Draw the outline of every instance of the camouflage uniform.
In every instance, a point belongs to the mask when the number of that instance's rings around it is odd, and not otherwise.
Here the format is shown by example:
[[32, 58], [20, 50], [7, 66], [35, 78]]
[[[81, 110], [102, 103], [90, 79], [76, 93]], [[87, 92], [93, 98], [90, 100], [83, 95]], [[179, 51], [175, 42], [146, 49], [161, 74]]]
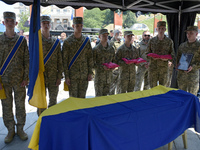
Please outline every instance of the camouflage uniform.
[[197, 93], [199, 86], [199, 78], [200, 60], [200, 42], [196, 40], [194, 43], [185, 42], [180, 45], [178, 50], [177, 59], [177, 63], [178, 63], [182, 54], [182, 53], [186, 53], [193, 54], [193, 57], [191, 62], [190, 65], [191, 66], [193, 67], [191, 71], [187, 73], [182, 70], [178, 70], [177, 80], [178, 84], [178, 88], [182, 90], [187, 91], [195, 95], [197, 95]]
[[[157, 81], [159, 81], [159, 84], [162, 85], [166, 86], [168, 79], [168, 61], [164, 61], [160, 59], [154, 59], [150, 57], [147, 56], [147, 57], [149, 60], [149, 64], [148, 73], [150, 88], [157, 86]], [[166, 55], [171, 54], [171, 55], [174, 60], [174, 54], [173, 41], [169, 38], [165, 36], [163, 40], [159, 40], [157, 35], [156, 37], [155, 37], [151, 39], [150, 40], [147, 47], [147, 54], [150, 53], [154, 53], [160, 55]]]
[[[149, 89], [148, 78], [148, 70], [145, 66], [145, 63], [142, 63], [138, 65], [138, 67], [136, 75], [136, 81], [134, 89], [134, 91], [140, 91], [142, 85], [143, 79], [144, 81], [144, 90], [145, 90]], [[144, 41], [142, 41], [139, 43], [138, 54], [139, 52], [139, 57], [145, 59], [143, 60], [147, 60], [146, 54], [147, 44], [146, 45]]]
[[94, 80], [95, 90], [96, 96], [104, 96], [109, 95], [110, 88], [112, 75], [112, 71], [111, 69], [107, 70], [104, 69], [102, 64], [105, 63], [113, 62], [114, 60], [115, 55], [115, 51], [113, 47], [108, 44], [108, 46], [106, 48], [101, 45], [103, 44], [99, 43], [96, 47], [93, 48], [93, 57], [95, 72], [95, 76]]
[[85, 98], [86, 92], [88, 85], [88, 75], [90, 74], [94, 74], [92, 73], [93, 63], [92, 50], [90, 42], [88, 42], [82, 51], [80, 55], [76, 60], [70, 70], [68, 70], [68, 67], [71, 60], [74, 56], [81, 44], [85, 39], [86, 37], [82, 35], [79, 39], [75, 38], [74, 34], [73, 34], [69, 36], [64, 42], [62, 50], [63, 63], [64, 69], [65, 79], [70, 79], [69, 94], [70, 96], [75, 97], [81, 98]]
[[119, 70], [119, 83], [117, 91], [118, 95], [120, 93], [133, 92], [135, 84], [135, 76], [136, 72], [135, 69], [135, 64], [127, 64], [121, 59], [123, 58], [134, 59], [138, 58], [138, 56], [136, 48], [131, 45], [131, 47], [129, 48], [124, 45], [126, 44], [124, 44], [118, 48], [115, 58], [118, 65], [120, 65]]
[[[110, 91], [110, 95], [114, 95], [115, 93], [115, 89], [117, 89], [117, 83], [118, 85], [117, 81], [118, 83], [119, 71], [117, 67], [115, 70], [114, 68], [112, 75]], [[118, 48], [123, 44], [122, 42], [117, 40], [114, 38], [112, 38], [110, 42], [110, 45], [113, 46], [113, 47], [115, 51], [116, 54]]]
[[[7, 69], [1, 78], [2, 78], [2, 83], [3, 83], [7, 99], [2, 99], [3, 118], [4, 122], [4, 123], [7, 128], [9, 132], [11, 132], [15, 131], [15, 124], [12, 107], [13, 105], [13, 99], [12, 92], [14, 92], [14, 97], [16, 109], [16, 113], [17, 123], [18, 128], [22, 128], [25, 124], [26, 115], [25, 108], [25, 100], [26, 92], [25, 87], [20, 86], [23, 80], [28, 81], [29, 63], [29, 55], [26, 38], [25, 40], [25, 37], [17, 52]], [[14, 34], [16, 35], [12, 38], [8, 38], [4, 34], [0, 35], [0, 60], [1, 66], [8, 55], [19, 36], [20, 35]]]
[[[48, 88], [49, 98], [49, 103], [48, 107], [50, 107], [56, 104], [57, 102], [57, 97], [59, 86], [56, 86], [56, 84], [57, 80], [62, 78], [62, 73], [63, 69], [62, 62], [61, 49], [60, 42], [57, 47], [54, 51], [54, 52], [48, 62], [46, 63], [45, 68], [44, 76], [45, 82], [45, 86], [47, 90]], [[50, 50], [52, 46], [56, 40], [56, 38], [51, 37], [50, 39], [46, 39], [46, 38], [42, 36], [43, 53], [43, 57], [47, 56], [46, 55]]]

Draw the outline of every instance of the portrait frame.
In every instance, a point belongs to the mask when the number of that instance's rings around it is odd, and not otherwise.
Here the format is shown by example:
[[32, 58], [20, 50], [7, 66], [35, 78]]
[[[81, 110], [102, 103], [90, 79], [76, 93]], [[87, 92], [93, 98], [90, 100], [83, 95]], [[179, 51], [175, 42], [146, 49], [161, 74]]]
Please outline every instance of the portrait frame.
[[182, 53], [180, 60], [179, 59], [178, 69], [181, 70], [187, 71], [192, 60], [193, 56], [193, 54], [189, 53]]

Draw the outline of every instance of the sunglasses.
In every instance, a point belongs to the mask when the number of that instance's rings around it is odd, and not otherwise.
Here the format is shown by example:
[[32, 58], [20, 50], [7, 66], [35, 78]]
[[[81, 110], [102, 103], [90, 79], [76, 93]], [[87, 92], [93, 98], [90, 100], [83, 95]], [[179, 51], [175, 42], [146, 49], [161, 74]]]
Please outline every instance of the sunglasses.
[[146, 37], [146, 36], [150, 37], [150, 35], [146, 35], [147, 34], [143, 35]]

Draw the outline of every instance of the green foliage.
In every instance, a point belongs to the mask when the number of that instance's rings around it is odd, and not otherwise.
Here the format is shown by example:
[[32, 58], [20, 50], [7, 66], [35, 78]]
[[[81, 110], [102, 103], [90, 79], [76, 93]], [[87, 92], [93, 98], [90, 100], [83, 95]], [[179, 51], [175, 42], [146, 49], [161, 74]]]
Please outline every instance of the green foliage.
[[130, 11], [125, 11], [123, 14], [123, 28], [130, 28], [133, 24], [137, 22], [136, 19], [135, 13], [134, 13]]
[[24, 24], [28, 19], [30, 15], [29, 12], [23, 12], [19, 14], [19, 17], [20, 19], [18, 23], [18, 29], [20, 30], [24, 30], [24, 32], [25, 32], [29, 31], [29, 27], [25, 27], [23, 26]]
[[104, 13], [101, 15], [104, 15], [104, 19], [103, 24], [104, 27], [110, 24], [113, 24], [114, 22], [114, 12], [109, 9], [105, 10], [101, 13]]
[[[149, 29], [150, 33], [153, 33], [154, 29], [153, 30], [154, 26], [154, 17], [151, 18], [147, 19], [146, 19], [139, 22], [139, 23], [143, 23], [147, 25]], [[155, 18], [159, 20], [163, 19], [161, 20], [166, 21], [167, 21], [166, 18], [166, 16], [161, 14], [157, 14]], [[166, 27], [166, 31], [168, 31], [168, 24]]]
[[84, 27], [91, 28], [102, 28], [109, 24], [114, 22], [114, 17], [113, 12], [107, 9], [107, 10], [102, 11], [98, 8], [96, 8], [89, 10], [85, 10], [84, 13]]

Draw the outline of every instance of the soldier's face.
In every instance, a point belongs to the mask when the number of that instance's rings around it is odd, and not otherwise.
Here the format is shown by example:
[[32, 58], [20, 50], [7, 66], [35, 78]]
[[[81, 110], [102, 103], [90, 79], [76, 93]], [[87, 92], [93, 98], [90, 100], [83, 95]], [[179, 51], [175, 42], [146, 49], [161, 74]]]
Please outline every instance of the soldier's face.
[[42, 30], [48, 32], [49, 31], [51, 26], [49, 21], [43, 21], [41, 24], [41, 26]]
[[166, 27], [164, 26], [159, 26], [161, 27], [157, 27], [156, 29], [159, 35], [164, 35], [165, 30], [166, 32]]
[[131, 43], [132, 45], [135, 39], [135, 36], [133, 35], [132, 36]]
[[82, 32], [83, 24], [75, 24], [71, 26], [74, 28], [74, 32], [82, 33], [80, 32]]
[[143, 37], [144, 42], [145, 41], [149, 41], [150, 37], [150, 32], [144, 32]]
[[194, 42], [196, 40], [198, 33], [199, 32], [193, 31], [187, 31], [187, 37], [189, 42]]
[[3, 22], [4, 26], [5, 24], [6, 29], [7, 29], [11, 30], [15, 28], [15, 26], [19, 23], [14, 20], [15, 19], [6, 18]]
[[66, 34], [62, 33], [61, 36], [62, 41], [63, 40], [66, 39]]
[[124, 36], [125, 40], [125, 42], [131, 43], [132, 38], [132, 34], [130, 35], [126, 35]]
[[104, 34], [100, 34], [99, 37], [101, 42], [107, 42], [108, 38], [108, 34], [106, 33]]

